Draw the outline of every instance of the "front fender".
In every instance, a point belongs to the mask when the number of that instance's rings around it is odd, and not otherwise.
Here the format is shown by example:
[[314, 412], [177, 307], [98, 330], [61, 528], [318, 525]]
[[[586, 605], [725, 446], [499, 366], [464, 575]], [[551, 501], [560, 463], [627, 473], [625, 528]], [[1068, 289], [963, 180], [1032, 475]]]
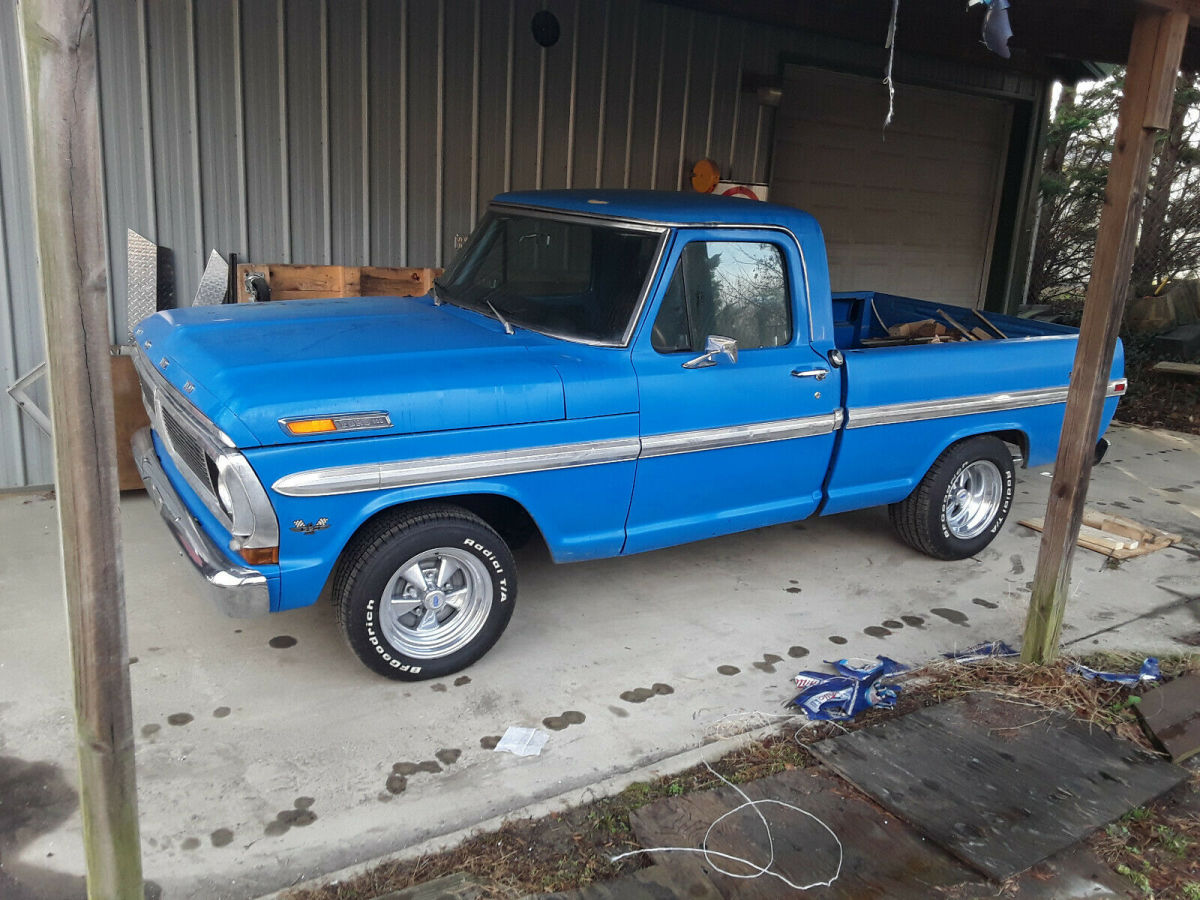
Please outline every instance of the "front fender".
[[457, 496], [484, 494], [505, 497], [523, 506], [540, 530], [554, 559], [561, 562], [616, 555], [624, 543], [624, 524], [632, 492], [635, 463], [633, 459], [493, 477], [486, 476], [417, 486], [293, 497], [272, 488], [285, 476], [337, 467], [415, 463], [420, 460], [514, 448], [554, 446], [637, 437], [637, 416], [629, 415], [458, 432], [379, 438], [265, 448], [245, 453], [268, 489], [280, 523], [280, 609], [311, 605], [320, 594], [347, 543], [367, 520], [387, 509], [426, 500], [449, 500]]

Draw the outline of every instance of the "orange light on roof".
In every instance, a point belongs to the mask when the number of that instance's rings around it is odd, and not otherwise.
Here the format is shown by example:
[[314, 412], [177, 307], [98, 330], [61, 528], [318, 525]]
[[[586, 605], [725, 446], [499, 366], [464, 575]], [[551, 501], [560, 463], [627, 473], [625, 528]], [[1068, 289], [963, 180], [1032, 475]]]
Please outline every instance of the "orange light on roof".
[[336, 431], [336, 425], [332, 418], [320, 418], [288, 422], [285, 427], [292, 435], [304, 435], [326, 433]]

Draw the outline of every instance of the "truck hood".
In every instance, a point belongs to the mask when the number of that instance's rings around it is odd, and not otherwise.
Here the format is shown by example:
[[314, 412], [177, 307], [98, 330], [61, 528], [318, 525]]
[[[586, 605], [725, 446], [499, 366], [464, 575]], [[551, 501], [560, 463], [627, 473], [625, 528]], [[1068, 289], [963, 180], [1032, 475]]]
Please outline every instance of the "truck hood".
[[157, 371], [239, 446], [297, 443], [314, 439], [292, 436], [278, 422], [284, 418], [384, 411], [391, 417], [391, 428], [323, 434], [319, 440], [460, 429], [553, 420], [565, 418], [564, 390], [554, 365], [533, 356], [521, 334], [508, 335], [491, 319], [453, 307], [436, 307], [429, 298], [386, 298], [370, 297], [200, 307], [161, 312], [141, 322], [136, 333], [137, 344]]

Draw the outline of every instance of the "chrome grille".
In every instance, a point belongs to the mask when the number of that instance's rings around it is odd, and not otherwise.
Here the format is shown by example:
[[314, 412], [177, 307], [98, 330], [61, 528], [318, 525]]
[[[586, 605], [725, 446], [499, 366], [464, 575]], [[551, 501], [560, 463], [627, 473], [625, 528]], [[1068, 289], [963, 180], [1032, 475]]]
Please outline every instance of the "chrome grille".
[[161, 411], [163, 425], [176, 461], [184, 464], [209, 491], [215, 493], [215, 487], [211, 481], [207, 456], [204, 450], [186, 427], [182, 425], [171, 411], [164, 406]]

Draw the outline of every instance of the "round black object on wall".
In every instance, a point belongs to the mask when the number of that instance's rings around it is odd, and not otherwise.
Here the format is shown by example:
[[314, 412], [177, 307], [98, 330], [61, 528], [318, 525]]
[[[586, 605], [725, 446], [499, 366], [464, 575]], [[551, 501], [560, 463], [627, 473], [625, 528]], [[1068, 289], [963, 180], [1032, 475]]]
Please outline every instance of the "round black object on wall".
[[541, 10], [534, 14], [531, 21], [531, 31], [536, 42], [543, 47], [551, 47], [558, 41], [561, 31], [557, 17], [551, 12], [547, 10]]

